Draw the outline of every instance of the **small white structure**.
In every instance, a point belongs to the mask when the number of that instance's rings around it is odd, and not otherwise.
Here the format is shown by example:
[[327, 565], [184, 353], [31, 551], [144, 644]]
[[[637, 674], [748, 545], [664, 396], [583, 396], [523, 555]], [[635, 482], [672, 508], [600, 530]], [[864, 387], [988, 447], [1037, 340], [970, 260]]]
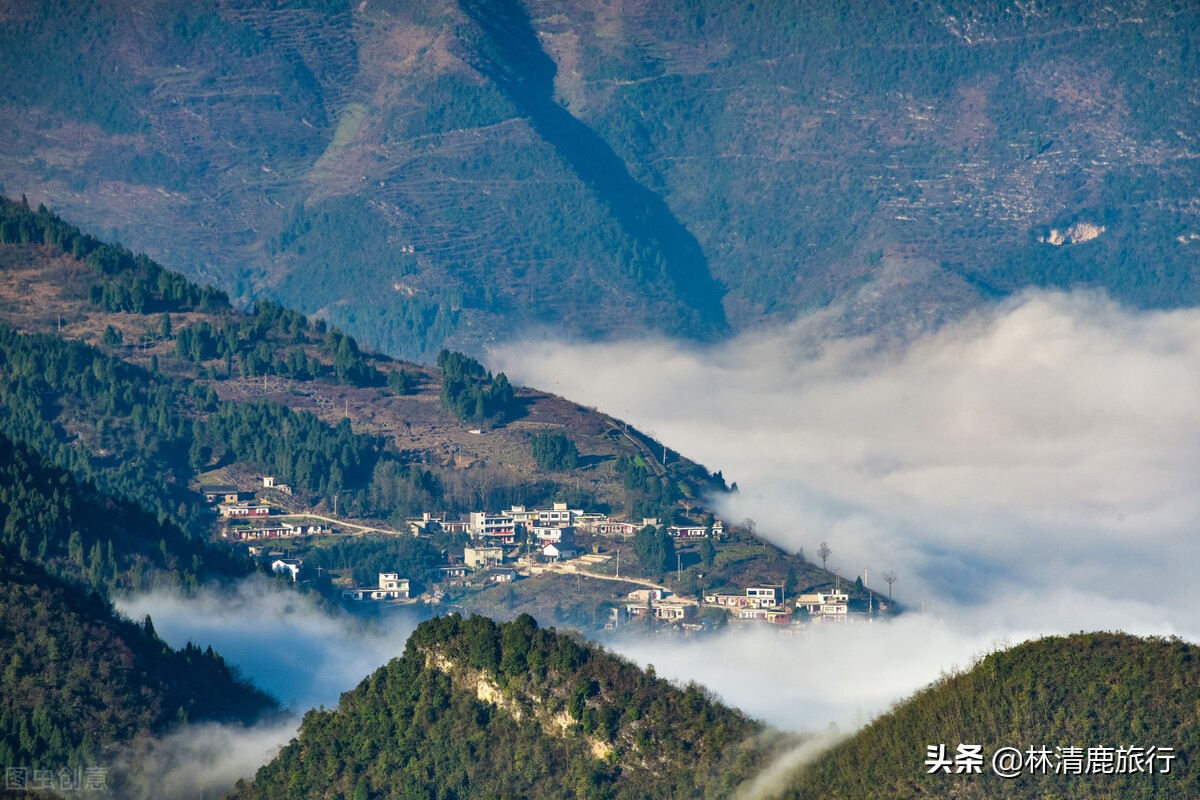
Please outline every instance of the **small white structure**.
[[491, 570], [487, 573], [487, 581], [491, 583], [511, 583], [516, 579], [517, 575], [516, 571], [512, 568], [498, 567]]
[[563, 527], [557, 527], [539, 524], [531, 527], [530, 530], [539, 543], [543, 545], [551, 543], [561, 545], [572, 546], [574, 535], [574, 528], [569, 526]]
[[343, 597], [360, 600], [407, 600], [410, 596], [410, 580], [400, 578], [398, 573], [388, 572], [379, 574], [379, 585], [375, 587], [358, 587], [343, 591]]
[[504, 555], [503, 547], [497, 546], [489, 546], [479, 545], [477, 546], [465, 546], [464, 551], [464, 562], [467, 567], [474, 570], [502, 564]]
[[544, 558], [551, 561], [555, 561], [572, 558], [576, 555], [576, 550], [564, 544], [549, 544], [542, 548], [542, 554]]
[[287, 573], [295, 583], [303, 562], [301, 559], [277, 559], [272, 562], [271, 568], [273, 573], [278, 574]]

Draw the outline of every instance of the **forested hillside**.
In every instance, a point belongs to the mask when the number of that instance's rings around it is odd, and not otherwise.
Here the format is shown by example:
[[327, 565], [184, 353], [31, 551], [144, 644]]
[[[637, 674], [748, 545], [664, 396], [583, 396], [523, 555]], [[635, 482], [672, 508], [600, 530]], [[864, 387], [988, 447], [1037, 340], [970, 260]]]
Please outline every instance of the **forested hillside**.
[[112, 771], [115, 749], [139, 736], [164, 732], [184, 723], [211, 720], [251, 722], [277, 707], [275, 701], [237, 677], [211, 647], [199, 648], [190, 644], [177, 652], [158, 638], [149, 619], [141, 625], [116, 617], [111, 606], [96, 593], [49, 575], [31, 561], [21, 560], [6, 545], [0, 555], [0, 663], [4, 664], [0, 687], [0, 764], [28, 769], [72, 770], [81, 766], [97, 766]]
[[375, 797], [384, 798], [625, 798], [729, 798], [738, 785], [760, 769], [782, 737], [715, 701], [703, 688], [692, 685], [681, 688], [569, 636], [541, 628], [526, 614], [512, 622], [498, 625], [485, 617], [442, 617], [422, 624], [410, 638], [404, 655], [385, 666], [342, 697], [336, 710], [312, 710], [305, 718], [298, 737], [236, 795], [243, 798]]
[[239, 577], [248, 573], [244, 562], [144, 510], [138, 504], [101, 493], [92, 484], [80, 482], [67, 472], [46, 462], [40, 454], [0, 433], [0, 541], [22, 560], [33, 561], [52, 574], [106, 596], [113, 589], [136, 590], [158, 586], [194, 587], [204, 580]]
[[[212, 514], [196, 490], [198, 482], [213, 474], [274, 474], [293, 486], [296, 507], [331, 506], [335, 496], [342, 512], [396, 521], [431, 510], [458, 512], [559, 498], [603, 510], [670, 519], [705, 491], [724, 490], [724, 480], [613, 419], [541, 393], [514, 388], [503, 373], [494, 375], [469, 355], [443, 350], [436, 371], [366, 352], [344, 332], [268, 301], [258, 302], [249, 313], [232, 310], [222, 292], [197, 286], [146, 257], [99, 241], [39, 206], [0, 200], [0, 418], [0, 433], [29, 444], [74, 475], [198, 536], [207, 536]], [[535, 436], [548, 430], [570, 440], [577, 453], [570, 495], [559, 463], [540, 465], [534, 451]]]
[[127, 502], [118, 501], [78, 482], [27, 448], [0, 435], [0, 663], [0, 764], [27, 770], [101, 769], [110, 788], [118, 788], [123, 776], [115, 771], [115, 750], [137, 738], [163, 732], [190, 721], [215, 720], [249, 723], [277, 707], [275, 701], [237, 677], [214, 650], [190, 645], [177, 652], [158, 638], [149, 617], [139, 625], [117, 616], [106, 598], [111, 589], [195, 584], [198, 580], [242, 575], [245, 568]]
[[1200, 11], [1187, 2], [832, 2], [546, 2], [542, 0], [231, 3], [211, 1], [139, 7], [101, 2], [9, 4], [0, 11], [0, 183], [230, 292], [238, 305], [268, 297], [341, 326], [370, 347], [431, 362], [447, 343], [469, 352], [533, 329], [591, 338], [654, 330], [704, 339], [837, 302], [849, 330], [922, 326], [1030, 285], [1100, 287], [1135, 306], [1172, 306], [1200, 301], [1194, 254], [1200, 235], [1195, 203]]
[[[950, 675], [901, 704], [808, 768], [785, 797], [819, 800], [892, 800], [896, 798], [1062, 798], [1066, 800], [1193, 797], [1200, 795], [1200, 775], [1194, 762], [1200, 749], [1200, 648], [1178, 640], [1144, 639], [1122, 634], [1096, 633], [1042, 639], [986, 656], [966, 672]], [[993, 768], [992, 758], [1000, 747], [1020, 750], [1016, 777], [1001, 778]], [[960, 771], [959, 745], [979, 745], [982, 749], [981, 772]]]

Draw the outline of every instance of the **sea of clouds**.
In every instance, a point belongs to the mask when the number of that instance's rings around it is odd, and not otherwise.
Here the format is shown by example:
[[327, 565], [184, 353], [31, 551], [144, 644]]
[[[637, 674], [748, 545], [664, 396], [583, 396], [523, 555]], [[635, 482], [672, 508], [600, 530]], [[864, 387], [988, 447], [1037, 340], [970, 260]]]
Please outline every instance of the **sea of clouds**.
[[[1104, 629], [1200, 639], [1194, 617], [1200, 586], [1192, 577], [1200, 560], [1200, 403], [1200, 310], [1140, 312], [1123, 309], [1099, 294], [1031, 292], [904, 342], [868, 337], [830, 337], [822, 314], [706, 347], [659, 339], [588, 345], [534, 338], [497, 349], [488, 364], [519, 383], [548, 388], [633, 424], [740, 485], [740, 492], [715, 500], [725, 520], [756, 519], [759, 534], [812, 560], [821, 541], [832, 548], [829, 566], [886, 594], [883, 571], [897, 574], [894, 591], [908, 612], [887, 623], [819, 627], [802, 637], [784, 637], [764, 627], [713, 639], [627, 638], [608, 645], [665, 676], [704, 683], [733, 705], [786, 730], [850, 731], [948, 670], [964, 667], [990, 649], [1045, 634]], [[159, 594], [127, 599], [122, 608], [133, 618], [152, 613], [159, 634], [173, 644], [210, 643], [246, 674], [297, 712], [336, 698], [401, 650], [415, 619], [405, 617], [369, 630], [330, 615], [304, 598], [250, 581], [236, 592], [186, 598]], [[164, 742], [163, 757], [183, 780], [202, 762], [227, 785], [249, 775], [295, 732], [296, 719], [255, 732], [212, 728], [201, 754]]]
[[[865, 573], [877, 592], [886, 593], [882, 572], [896, 573], [895, 594], [910, 612], [886, 625], [827, 627], [795, 640], [762, 630], [736, 634], [735, 646], [635, 640], [618, 648], [662, 674], [705, 682], [730, 702], [783, 727], [814, 730], [829, 724], [854, 727], [953, 667], [962, 667], [997, 645], [1051, 633], [1104, 629], [1199, 638], [1194, 616], [1200, 591], [1195, 575], [1200, 539], [1200, 309], [1145, 313], [1122, 308], [1099, 294], [1030, 292], [905, 342], [827, 337], [823, 315], [809, 316], [788, 327], [748, 333], [712, 347], [662, 340], [583, 345], [533, 339], [497, 350], [491, 364], [522, 384], [558, 387], [562, 394], [627, 420], [738, 484], [741, 491], [718, 501], [724, 519], [756, 519], [759, 534], [812, 560], [821, 541], [833, 550], [828, 565], [851, 580]], [[762, 678], [747, 676], [748, 663], [762, 670]]]

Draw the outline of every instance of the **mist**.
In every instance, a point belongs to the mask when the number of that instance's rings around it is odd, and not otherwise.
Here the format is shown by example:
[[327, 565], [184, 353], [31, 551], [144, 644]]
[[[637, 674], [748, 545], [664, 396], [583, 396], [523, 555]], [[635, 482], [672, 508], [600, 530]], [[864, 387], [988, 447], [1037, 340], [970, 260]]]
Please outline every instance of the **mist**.
[[[758, 532], [790, 551], [814, 555], [821, 541], [834, 551], [828, 564], [849, 581], [861, 575], [883, 597], [882, 572], [896, 572], [895, 595], [907, 611], [891, 622], [813, 627], [803, 636], [784, 637], [766, 626], [722, 634], [723, 639], [617, 638], [604, 644], [667, 678], [704, 683], [729, 704], [785, 730], [819, 732], [826, 743], [854, 730], [923, 686], [995, 649], [1044, 634], [1103, 629], [1198, 638], [1193, 616], [1200, 591], [1190, 572], [1200, 553], [1192, 528], [1200, 515], [1200, 412], [1200, 311], [1133, 312], [1095, 294], [1031, 293], [905, 342], [827, 337], [819, 313], [786, 327], [752, 332], [711, 347], [655, 339], [590, 345], [540, 340], [514, 343], [494, 352], [490, 364], [521, 383], [550, 388], [635, 425], [739, 485], [739, 492], [711, 499], [725, 520], [756, 519]], [[370, 628], [330, 614], [301, 596], [255, 578], [226, 593], [141, 595], [119, 604], [135, 620], [150, 613], [160, 635], [173, 645], [209, 644], [298, 715], [311, 706], [336, 704], [339, 695], [402, 650], [416, 618], [398, 617]], [[252, 730], [207, 725], [161, 741], [141, 759], [166, 781], [219, 774], [218, 786], [248, 777], [294, 734], [300, 717]], [[779, 762], [781, 776], [812, 754], [804, 749]], [[744, 793], [766, 797], [774, 781], [768, 776]]]
[[117, 609], [137, 621], [149, 613], [159, 636], [176, 649], [190, 642], [213, 647], [244, 677], [276, 697], [285, 706], [282, 714], [253, 726], [210, 723], [193, 724], [154, 740], [134, 743], [116, 758], [118, 772], [128, 776], [127, 794], [137, 798], [220, 795], [232, 789], [238, 778], [249, 779], [296, 735], [303, 714], [312, 707], [336, 707], [341, 693], [352, 688], [389, 660], [402, 654], [408, 637], [422, 617], [418, 611], [403, 610], [368, 624], [346, 613], [333, 613], [317, 605], [312, 597], [299, 594], [257, 575], [230, 587], [205, 589], [192, 595], [169, 591], [156, 591], [117, 599]]
[[406, 640], [420, 619], [418, 613], [404, 610], [369, 625], [346, 613], [332, 613], [318, 606], [312, 597], [282, 588], [259, 576], [251, 576], [230, 589], [205, 589], [193, 596], [160, 591], [123, 598], [117, 604], [119, 611], [136, 620], [151, 614], [157, 633], [173, 647], [181, 647], [190, 641], [203, 646], [211, 645], [246, 678], [299, 713], [319, 705], [335, 706], [341, 693], [357, 685], [365, 676], [403, 652]]
[[[878, 594], [887, 595], [879, 576], [887, 569], [899, 576], [893, 590], [910, 613], [889, 624], [847, 626], [786, 640], [767, 632], [737, 633], [732, 647], [650, 640], [622, 642], [616, 648], [674, 678], [700, 680], [743, 709], [788, 728], [814, 730], [826, 724], [856, 725], [998, 641], [1017, 642], [1043, 634], [1103, 629], [1198, 638], [1194, 615], [1200, 589], [1192, 574], [1200, 549], [1192, 530], [1200, 516], [1200, 309], [1136, 313], [1093, 293], [1033, 292], [902, 343], [876, 337], [830, 338], [821, 314], [705, 348], [660, 339], [584, 345], [543, 340], [514, 343], [494, 352], [490, 364], [520, 383], [548, 387], [632, 423], [740, 486], [736, 494], [712, 499], [726, 520], [755, 519], [758, 532], [789, 551], [814, 555], [822, 541], [834, 551], [828, 565], [850, 581], [863, 574]], [[743, 678], [750, 657], [781, 667], [770, 684]]]

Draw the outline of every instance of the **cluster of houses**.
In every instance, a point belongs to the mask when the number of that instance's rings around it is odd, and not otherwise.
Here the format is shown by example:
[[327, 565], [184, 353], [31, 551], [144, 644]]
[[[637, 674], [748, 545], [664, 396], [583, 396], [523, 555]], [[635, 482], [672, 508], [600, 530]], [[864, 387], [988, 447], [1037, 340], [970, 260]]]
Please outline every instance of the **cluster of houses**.
[[[659, 527], [657, 519], [644, 519], [639, 523], [609, 518], [603, 514], [569, 508], [566, 503], [554, 503], [551, 508], [540, 509], [515, 506], [501, 512], [475, 512], [458, 519], [431, 513], [407, 522], [414, 536], [436, 532], [465, 533], [471, 537], [460, 558], [451, 553], [446, 564], [433, 568], [429, 577], [432, 582], [460, 579], [490, 583], [509, 583], [519, 578], [517, 571], [505, 565], [506, 558], [516, 558], [516, 541], [523, 538], [543, 560], [556, 561], [575, 557], [579, 551], [575, 541], [576, 531], [585, 531], [595, 535], [631, 537], [648, 525]], [[743, 593], [709, 593], [700, 600], [675, 596], [665, 589], [640, 589], [628, 595], [623, 609], [614, 609], [614, 620], [645, 618], [684, 623], [695, 620], [698, 611], [706, 607], [725, 609], [733, 619], [787, 625], [804, 619], [819, 622], [844, 622], [870, 616], [849, 611], [849, 595], [838, 586], [786, 599], [783, 585], [748, 586]], [[207, 501], [218, 504], [219, 513], [230, 520], [249, 521], [271, 516], [269, 505], [244, 499], [236, 486], [211, 486], [204, 490]], [[271, 522], [230, 527], [225, 534], [229, 539], [239, 541], [325, 533], [325, 526], [313, 520], [310, 524]], [[394, 572], [382, 572], [376, 586], [345, 588], [341, 595], [348, 599], [367, 601], [410, 600], [410, 581]], [[721, 539], [725, 534], [722, 522], [716, 519], [711, 525], [669, 525], [668, 530], [675, 539], [686, 540], [710, 536]], [[297, 579], [302, 560], [279, 558], [271, 562], [272, 571]], [[271, 477], [263, 477], [264, 487], [288, 491]]]
[[[323, 535], [329, 530], [323, 522], [316, 520], [302, 522], [271, 520], [273, 509], [269, 504], [260, 501], [251, 493], [243, 492], [235, 485], [209, 485], [201, 489], [207, 503], [214, 504], [219, 515], [230, 523], [221, 534], [224, 539], [235, 542], [286, 538], [304, 535]], [[263, 489], [281, 492], [286, 495], [292, 495], [290, 486], [277, 482], [273, 476], [261, 476]]]
[[760, 585], [746, 588], [742, 594], [711, 593], [704, 595], [701, 602], [687, 598], [673, 596], [664, 589], [640, 589], [628, 594], [624, 608], [625, 615], [630, 619], [649, 618], [670, 622], [693, 621], [697, 612], [705, 607], [725, 609], [734, 620], [757, 621], [786, 626], [807, 621], [823, 623], [834, 623], [867, 620], [871, 614], [849, 611], [849, 595], [838, 586], [828, 590], [802, 594], [790, 602], [785, 598], [783, 585]]
[[[640, 523], [611, 519], [605, 514], [569, 508], [567, 503], [553, 503], [551, 508], [531, 509], [519, 505], [497, 512], [473, 512], [464, 517], [452, 520], [445, 515], [426, 513], [421, 518], [407, 521], [410, 529], [416, 535], [438, 530], [450, 533], [466, 533], [480, 546], [512, 546], [523, 535], [529, 536], [544, 559], [554, 561], [572, 558], [579, 552], [574, 539], [578, 530], [598, 535], [631, 537], [647, 526], [659, 527], [659, 520], [645, 517]], [[723, 523], [717, 519], [711, 526], [690, 524], [668, 526], [669, 534], [678, 539], [695, 539], [710, 535], [721, 540], [725, 535]]]
[[286, 538], [304, 535], [321, 535], [327, 532], [326, 526], [318, 521], [312, 521], [305, 523], [279, 521], [260, 524], [251, 524], [236, 526], [230, 526], [223, 531], [222, 536], [228, 541], [237, 542]]

